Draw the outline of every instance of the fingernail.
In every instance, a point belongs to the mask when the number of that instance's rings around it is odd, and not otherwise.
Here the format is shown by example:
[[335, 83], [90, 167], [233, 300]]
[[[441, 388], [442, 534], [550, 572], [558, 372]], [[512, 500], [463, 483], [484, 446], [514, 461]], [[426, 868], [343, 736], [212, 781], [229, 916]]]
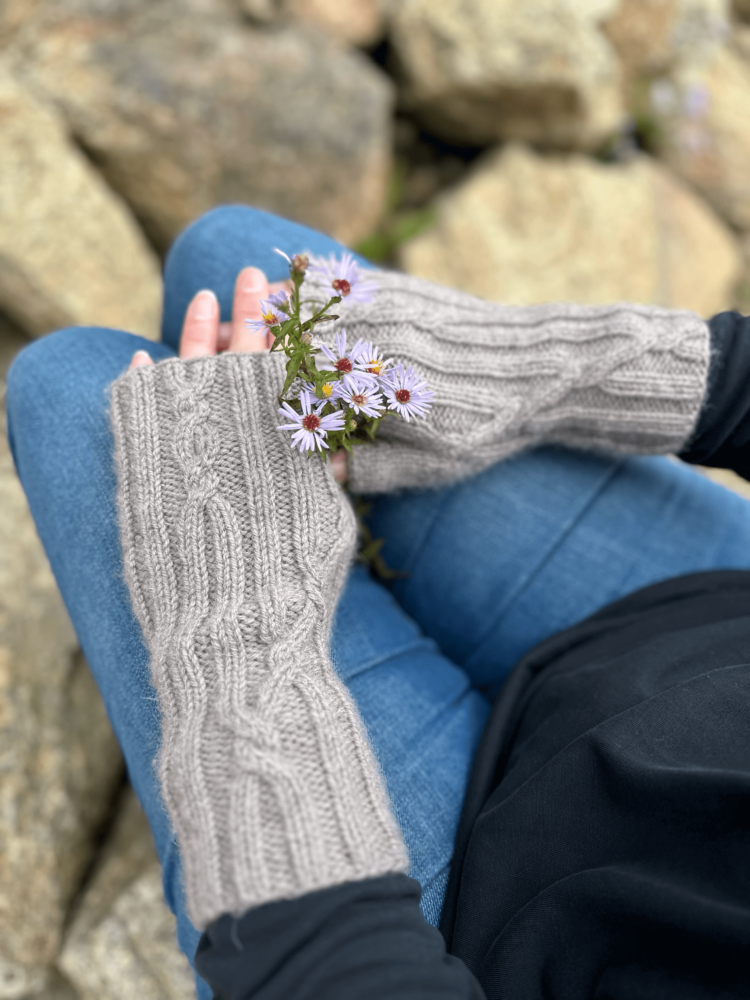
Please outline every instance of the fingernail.
[[134, 354], [130, 364], [137, 365], [148, 364], [152, 360], [149, 354], [144, 350], [137, 350]]
[[192, 305], [192, 312], [194, 317], [200, 319], [208, 319], [215, 315], [218, 307], [218, 301], [215, 293], [211, 290], [201, 290], [194, 298]]
[[266, 279], [264, 273], [260, 270], [256, 268], [248, 268], [242, 271], [240, 284], [241, 290], [249, 292], [259, 290], [264, 287]]

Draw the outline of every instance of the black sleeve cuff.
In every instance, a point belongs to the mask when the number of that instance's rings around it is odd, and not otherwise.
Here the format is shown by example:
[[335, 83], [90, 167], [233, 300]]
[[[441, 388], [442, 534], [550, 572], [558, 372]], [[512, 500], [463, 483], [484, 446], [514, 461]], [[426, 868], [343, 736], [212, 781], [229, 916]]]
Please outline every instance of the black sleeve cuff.
[[731, 469], [746, 479], [750, 479], [750, 319], [735, 312], [724, 312], [709, 321], [711, 337], [711, 356], [707, 392], [695, 432], [678, 457], [689, 463]]
[[196, 970], [213, 987], [215, 1000], [384, 1000], [486, 1000], [475, 978], [460, 960], [447, 954], [441, 933], [426, 922], [419, 907], [421, 889], [419, 883], [401, 874], [337, 886], [293, 900], [275, 902], [247, 912], [240, 918], [224, 916], [210, 925], [201, 938], [195, 957]]

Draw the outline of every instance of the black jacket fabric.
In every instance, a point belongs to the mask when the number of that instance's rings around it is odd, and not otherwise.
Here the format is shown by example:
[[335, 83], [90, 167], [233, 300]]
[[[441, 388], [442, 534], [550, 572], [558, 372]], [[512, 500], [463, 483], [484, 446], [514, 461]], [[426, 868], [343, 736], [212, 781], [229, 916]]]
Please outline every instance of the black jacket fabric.
[[[353, 1000], [359, 998], [486, 1000], [697, 1000], [750, 998], [750, 572], [720, 571], [682, 577], [641, 590], [538, 646], [515, 667], [498, 698], [482, 739], [465, 801], [439, 933], [420, 916], [418, 884], [403, 876], [354, 883], [218, 920], [202, 937], [195, 964], [222, 1000]], [[708, 398], [684, 459], [750, 470], [750, 391], [750, 334], [742, 317], [727, 313], [712, 322], [713, 352]]]

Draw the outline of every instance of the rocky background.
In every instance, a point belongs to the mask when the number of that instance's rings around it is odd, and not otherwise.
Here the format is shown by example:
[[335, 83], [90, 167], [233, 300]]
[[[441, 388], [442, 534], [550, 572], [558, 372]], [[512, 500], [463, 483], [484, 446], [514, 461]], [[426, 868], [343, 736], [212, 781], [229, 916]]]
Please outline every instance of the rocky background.
[[[322, 228], [384, 263], [497, 300], [523, 304], [558, 299], [595, 303], [622, 299], [691, 308], [705, 315], [730, 307], [750, 308], [750, 0], [324, 0], [0, 0], [0, 375], [27, 340], [72, 323], [111, 325], [156, 338], [159, 324], [161, 258], [177, 233], [201, 212], [221, 202], [246, 201]], [[124, 780], [120, 754], [36, 535], [3, 435], [0, 439], [0, 999], [179, 1000], [194, 995], [188, 966], [176, 948], [147, 824]]]

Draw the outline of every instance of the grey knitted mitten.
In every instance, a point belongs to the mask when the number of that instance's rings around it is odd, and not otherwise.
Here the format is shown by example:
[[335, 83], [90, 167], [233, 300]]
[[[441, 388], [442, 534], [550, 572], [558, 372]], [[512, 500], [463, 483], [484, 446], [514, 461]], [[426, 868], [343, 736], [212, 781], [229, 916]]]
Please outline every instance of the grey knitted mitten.
[[709, 356], [708, 325], [690, 312], [635, 305], [590, 306], [555, 304], [530, 307], [513, 307], [492, 303], [412, 277], [386, 272], [373, 272], [380, 288], [371, 304], [343, 307], [336, 328], [346, 327], [350, 344], [358, 338], [374, 342], [386, 356], [414, 367], [436, 393], [428, 419], [407, 421], [388, 417], [378, 429], [378, 445], [354, 448], [349, 485], [354, 492], [386, 492], [405, 487], [427, 487], [469, 476], [526, 447], [548, 443], [646, 453], [678, 452], [693, 431], [705, 391]]
[[239, 914], [254, 906], [348, 881], [407, 870], [406, 850], [391, 811], [381, 776], [354, 703], [333, 670], [328, 653], [331, 619], [355, 548], [355, 520], [327, 465], [291, 450], [288, 435], [276, 430], [284, 358], [278, 355], [226, 354], [184, 361], [173, 359], [131, 370], [113, 384], [110, 403], [118, 478], [118, 497], [126, 579], [149, 652], [162, 715], [161, 786], [181, 849], [190, 916], [199, 929], [225, 913]]

